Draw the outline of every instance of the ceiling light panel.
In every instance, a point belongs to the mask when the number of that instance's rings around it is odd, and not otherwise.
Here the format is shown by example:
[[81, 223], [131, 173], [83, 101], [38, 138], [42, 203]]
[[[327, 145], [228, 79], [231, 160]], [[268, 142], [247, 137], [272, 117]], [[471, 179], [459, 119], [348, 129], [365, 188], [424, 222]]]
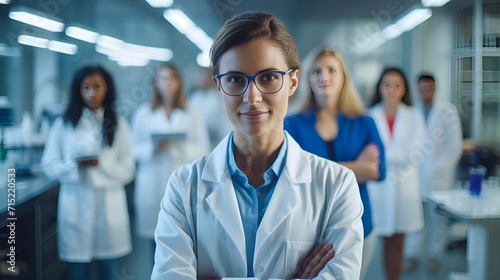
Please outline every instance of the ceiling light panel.
[[422, 0], [422, 5], [425, 7], [440, 7], [444, 5], [450, 1], [451, 0]]
[[65, 31], [66, 35], [70, 37], [90, 43], [96, 43], [100, 35], [99, 33], [80, 27], [76, 26], [68, 26]]
[[147, 1], [149, 5], [155, 8], [167, 8], [173, 5], [174, 0], [146, 0], [146, 3]]
[[27, 24], [50, 31], [55, 32], [60, 32], [64, 30], [64, 24], [61, 20], [40, 12], [23, 7], [13, 7], [9, 13], [9, 18]]
[[20, 44], [27, 45], [40, 48], [47, 48], [49, 41], [50, 40], [42, 38], [26, 35], [21, 35], [18, 37], [18, 41]]
[[52, 51], [68, 54], [73, 55], [77, 53], [78, 48], [76, 45], [68, 43], [66, 43], [58, 41], [50, 41], [48, 44], [48, 49]]

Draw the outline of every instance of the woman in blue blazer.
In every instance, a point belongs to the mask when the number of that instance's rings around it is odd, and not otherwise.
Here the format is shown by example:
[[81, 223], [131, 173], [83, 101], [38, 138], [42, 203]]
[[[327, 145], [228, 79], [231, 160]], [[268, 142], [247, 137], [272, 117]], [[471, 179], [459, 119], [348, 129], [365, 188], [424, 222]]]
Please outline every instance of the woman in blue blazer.
[[385, 169], [384, 148], [375, 124], [372, 118], [364, 115], [364, 107], [352, 84], [346, 64], [340, 54], [332, 49], [323, 49], [319, 51], [313, 51], [304, 64], [303, 84], [309, 85], [310, 99], [302, 111], [285, 119], [285, 129], [299, 144], [303, 149], [314, 154], [337, 162], [353, 170], [355, 174], [364, 208], [362, 219], [364, 231], [363, 264], [361, 272], [361, 280], [363, 278], [374, 251], [376, 237], [372, 232], [373, 226], [371, 214], [371, 208], [366, 183], [370, 180], [383, 180], [385, 176]]

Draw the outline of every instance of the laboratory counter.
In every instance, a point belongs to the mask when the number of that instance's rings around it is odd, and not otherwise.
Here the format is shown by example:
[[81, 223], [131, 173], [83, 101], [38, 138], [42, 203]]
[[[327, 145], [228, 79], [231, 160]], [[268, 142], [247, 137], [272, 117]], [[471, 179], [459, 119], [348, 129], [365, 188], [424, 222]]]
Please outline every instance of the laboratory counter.
[[[57, 250], [57, 232], [56, 228], [57, 212], [57, 204], [59, 189], [59, 184], [57, 180], [51, 180], [41, 173], [28, 177], [15, 177], [15, 183], [9, 174], [14, 174], [8, 170], [2, 170], [3, 174], [0, 185], [0, 279], [30, 279], [64, 279], [65, 265], [58, 259]], [[8, 185], [7, 177], [11, 179], [10, 185]]]

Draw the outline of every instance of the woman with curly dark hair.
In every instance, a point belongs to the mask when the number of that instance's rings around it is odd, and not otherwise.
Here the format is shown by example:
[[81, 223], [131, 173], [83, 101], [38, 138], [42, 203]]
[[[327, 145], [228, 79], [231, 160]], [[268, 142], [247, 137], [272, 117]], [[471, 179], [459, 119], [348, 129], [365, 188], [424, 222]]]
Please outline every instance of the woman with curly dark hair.
[[98, 268], [99, 279], [111, 279], [116, 259], [128, 254], [132, 251], [126, 196], [124, 186], [133, 179], [135, 168], [131, 152], [129, 127], [125, 120], [117, 116], [114, 107], [116, 92], [113, 80], [110, 74], [99, 66], [85, 66], [77, 71], [73, 78], [69, 103], [63, 116], [56, 120], [50, 132], [42, 158], [42, 165], [47, 177], [60, 180], [61, 186], [59, 195], [57, 228], [59, 258], [68, 264], [69, 279], [90, 279], [91, 263], [95, 262]]

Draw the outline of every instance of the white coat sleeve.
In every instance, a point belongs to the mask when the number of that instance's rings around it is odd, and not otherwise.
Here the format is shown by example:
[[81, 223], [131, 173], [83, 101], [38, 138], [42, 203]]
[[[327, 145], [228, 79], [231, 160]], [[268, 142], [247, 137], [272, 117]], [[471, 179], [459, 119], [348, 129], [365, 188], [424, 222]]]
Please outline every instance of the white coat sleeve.
[[442, 117], [445, 125], [441, 128], [429, 131], [431, 135], [428, 135], [432, 141], [441, 141], [447, 144], [442, 146], [441, 152], [442, 156], [437, 157], [436, 168], [440, 170], [448, 168], [454, 168], [458, 163], [463, 152], [462, 129], [460, 119], [457, 110], [454, 105], [450, 104], [443, 111], [443, 115]]
[[140, 162], [148, 161], [152, 159], [154, 149], [150, 133], [146, 128], [149, 127], [145, 124], [150, 120], [148, 120], [146, 107], [139, 107], [134, 115], [132, 119], [132, 142], [132, 151], [134, 159]]
[[353, 172], [349, 170], [345, 173], [343, 178], [339, 180], [341, 186], [335, 189], [339, 190], [334, 195], [331, 205], [332, 209], [328, 218], [327, 225], [322, 243], [331, 243], [335, 252], [333, 259], [329, 261], [327, 265], [314, 279], [330, 280], [337, 279], [359, 279], [360, 275], [364, 234], [361, 217], [364, 210], [360, 197], [359, 188]]
[[89, 167], [89, 174], [94, 186], [98, 188], [108, 188], [121, 187], [133, 180], [135, 169], [135, 164], [131, 153], [130, 136], [130, 131], [127, 123], [124, 119], [119, 118], [113, 141], [112, 148], [105, 150], [102, 155], [99, 156], [99, 163], [97, 167]]
[[189, 200], [182, 196], [183, 189], [190, 187], [182, 182], [189, 179], [179, 175], [177, 170], [171, 175], [167, 184], [166, 191], [161, 203], [157, 226], [155, 232], [156, 249], [154, 266], [151, 278], [153, 280], [169, 279], [188, 280], [195, 280], [197, 275], [197, 262], [195, 250], [195, 233], [193, 217], [191, 210], [196, 210], [189, 207]]
[[76, 161], [69, 155], [65, 154], [66, 149], [64, 145], [65, 129], [65, 124], [63, 118], [58, 118], [53, 124], [47, 139], [42, 156], [41, 163], [42, 168], [47, 177], [53, 179], [57, 179], [62, 183], [75, 183], [80, 182], [81, 178]]

